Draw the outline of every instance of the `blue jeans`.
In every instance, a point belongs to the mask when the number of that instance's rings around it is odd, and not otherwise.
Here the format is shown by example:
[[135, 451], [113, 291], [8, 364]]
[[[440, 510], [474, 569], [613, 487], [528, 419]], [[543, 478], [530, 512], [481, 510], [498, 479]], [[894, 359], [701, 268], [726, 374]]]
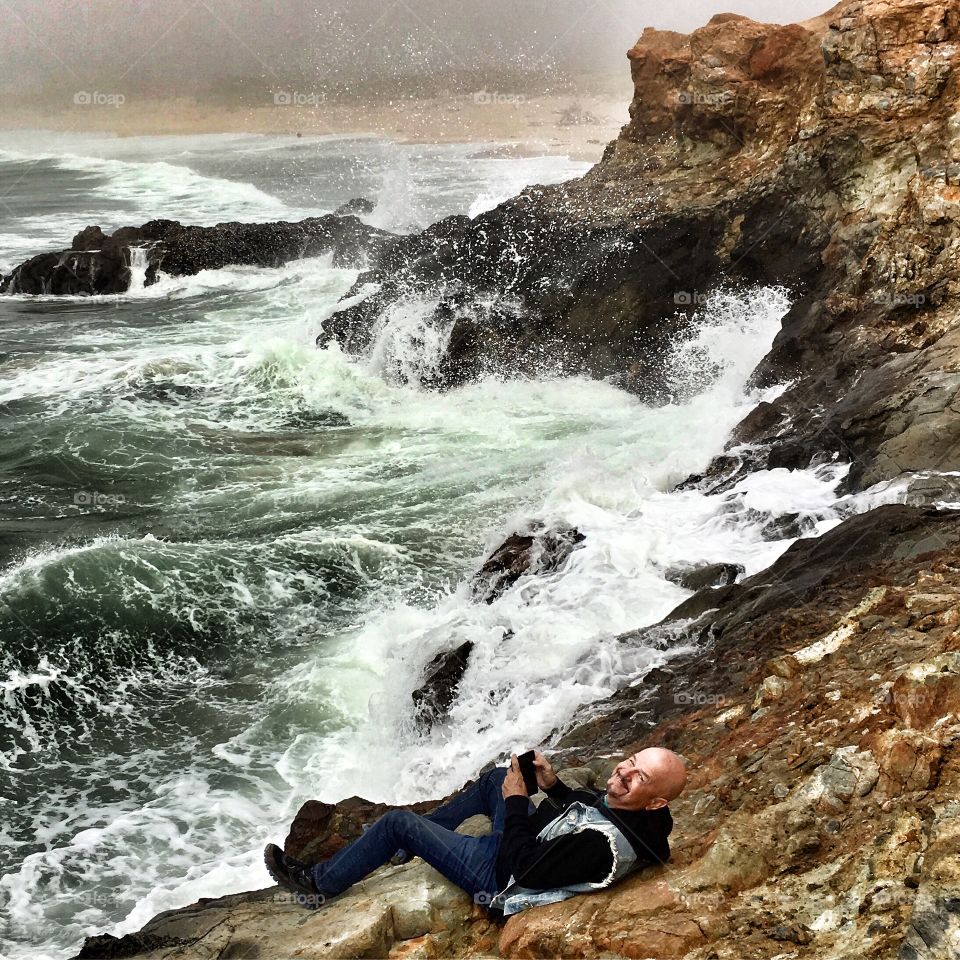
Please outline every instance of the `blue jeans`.
[[[372, 824], [361, 836], [328, 859], [312, 868], [312, 877], [319, 891], [328, 898], [339, 894], [385, 863], [401, 848], [422, 858], [445, 877], [475, 897], [479, 894], [491, 897], [496, 893], [496, 861], [504, 827], [505, 807], [501, 792], [506, 768], [495, 768], [482, 775], [478, 780], [431, 814], [422, 816], [403, 810], [392, 810]], [[473, 837], [459, 835], [453, 830], [466, 819], [479, 813], [491, 817], [493, 833], [489, 836]]]

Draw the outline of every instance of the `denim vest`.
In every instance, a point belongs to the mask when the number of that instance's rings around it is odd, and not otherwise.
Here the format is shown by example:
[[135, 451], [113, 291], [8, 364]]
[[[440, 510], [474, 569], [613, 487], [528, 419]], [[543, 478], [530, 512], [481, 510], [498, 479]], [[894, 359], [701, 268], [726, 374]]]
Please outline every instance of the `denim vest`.
[[604, 816], [599, 810], [580, 801], [574, 801], [567, 810], [544, 827], [536, 838], [541, 841], [551, 840], [562, 835], [575, 834], [587, 829], [598, 831], [604, 835], [610, 844], [613, 860], [611, 872], [601, 882], [588, 882], [547, 890], [535, 890], [523, 887], [511, 876], [507, 886], [492, 899], [490, 906], [502, 910], [506, 917], [532, 907], [562, 901], [578, 894], [603, 889], [623, 877], [633, 869], [637, 858], [632, 846], [616, 825]]

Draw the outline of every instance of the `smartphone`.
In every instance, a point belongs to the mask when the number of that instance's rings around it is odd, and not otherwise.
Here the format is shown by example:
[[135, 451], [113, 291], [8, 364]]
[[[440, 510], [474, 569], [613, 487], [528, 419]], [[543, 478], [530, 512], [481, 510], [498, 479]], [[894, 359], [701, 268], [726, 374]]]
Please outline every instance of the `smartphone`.
[[535, 766], [534, 767], [535, 754], [535, 750], [531, 750], [518, 756], [518, 764], [523, 777], [528, 795], [532, 796], [540, 790], [537, 780]]

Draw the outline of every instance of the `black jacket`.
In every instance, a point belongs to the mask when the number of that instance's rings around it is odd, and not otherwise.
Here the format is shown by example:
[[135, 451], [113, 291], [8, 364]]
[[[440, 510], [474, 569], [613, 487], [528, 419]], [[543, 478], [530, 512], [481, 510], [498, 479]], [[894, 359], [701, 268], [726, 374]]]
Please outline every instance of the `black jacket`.
[[640, 866], [666, 862], [670, 855], [668, 836], [672, 829], [672, 817], [667, 807], [655, 810], [627, 811], [611, 809], [602, 803], [603, 793], [591, 790], [574, 790], [558, 780], [535, 812], [529, 813], [529, 799], [524, 796], [507, 797], [505, 826], [497, 861], [497, 883], [502, 891], [512, 875], [520, 885], [533, 889], [549, 889], [587, 882], [600, 882], [608, 876], [613, 866], [613, 856], [608, 839], [600, 831], [587, 829], [575, 834], [564, 835], [545, 842], [537, 841], [537, 834], [576, 800], [595, 807], [619, 828], [634, 849]]

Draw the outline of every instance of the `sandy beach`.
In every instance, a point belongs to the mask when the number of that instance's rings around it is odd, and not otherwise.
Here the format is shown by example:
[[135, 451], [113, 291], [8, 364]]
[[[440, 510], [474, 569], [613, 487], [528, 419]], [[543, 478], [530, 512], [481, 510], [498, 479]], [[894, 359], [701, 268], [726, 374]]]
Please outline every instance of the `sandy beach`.
[[504, 152], [520, 154], [562, 154], [578, 160], [597, 161], [628, 118], [629, 84], [626, 96], [609, 93], [580, 95], [529, 95], [486, 91], [427, 99], [403, 99], [373, 104], [325, 102], [320, 94], [281, 89], [272, 94], [273, 101], [262, 106], [231, 108], [190, 99], [145, 100], [90, 91], [75, 95], [76, 102], [40, 109], [8, 101], [0, 111], [0, 129], [37, 129], [54, 131], [110, 133], [120, 136], [232, 133], [327, 135], [373, 134], [408, 143], [488, 142], [502, 144]]

